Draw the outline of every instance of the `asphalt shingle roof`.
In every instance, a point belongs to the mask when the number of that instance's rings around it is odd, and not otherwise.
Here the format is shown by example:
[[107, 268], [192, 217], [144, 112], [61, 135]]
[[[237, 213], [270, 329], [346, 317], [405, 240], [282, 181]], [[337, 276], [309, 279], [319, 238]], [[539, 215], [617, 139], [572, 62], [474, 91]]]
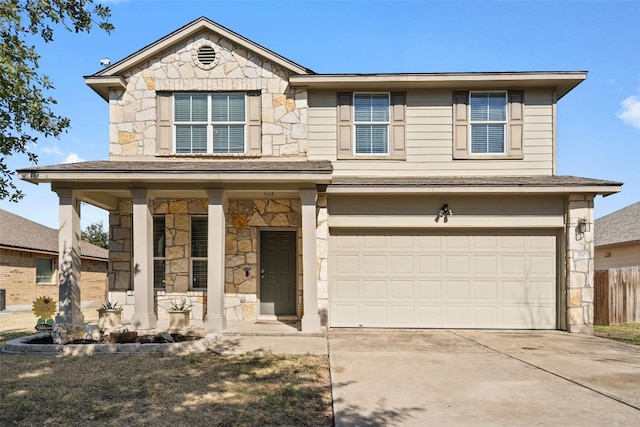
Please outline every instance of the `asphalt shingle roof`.
[[332, 178], [331, 186], [449, 186], [498, 186], [502, 187], [519, 186], [527, 187], [568, 186], [618, 186], [622, 183], [602, 180], [569, 176], [538, 176], [488, 177], [373, 177], [369, 178], [365, 177], [357, 177], [346, 176]]
[[[58, 230], [50, 228], [7, 211], [0, 209], [0, 246], [9, 247], [19, 249], [41, 251], [52, 253], [58, 253]], [[107, 260], [109, 251], [87, 242], [81, 241], [80, 246], [81, 256]]]
[[594, 230], [595, 236], [595, 246], [601, 246], [627, 242], [640, 241], [640, 201], [610, 214], [595, 220]]
[[176, 160], [162, 161], [93, 161], [26, 168], [17, 172], [70, 171], [115, 172], [262, 172], [311, 172], [330, 173], [333, 169], [331, 161], [274, 161], [252, 160], [228, 161], [213, 160], [207, 161], [180, 161]]

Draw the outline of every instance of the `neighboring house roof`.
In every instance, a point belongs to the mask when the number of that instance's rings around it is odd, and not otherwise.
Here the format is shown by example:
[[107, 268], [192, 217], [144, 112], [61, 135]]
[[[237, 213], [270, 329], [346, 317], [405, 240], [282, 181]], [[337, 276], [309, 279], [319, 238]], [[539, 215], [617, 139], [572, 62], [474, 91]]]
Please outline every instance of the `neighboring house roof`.
[[602, 246], [636, 241], [640, 241], [640, 201], [631, 205], [605, 216], [595, 220], [594, 230], [595, 234], [595, 246]]
[[221, 25], [205, 17], [200, 17], [162, 38], [146, 46], [134, 53], [100, 71], [85, 77], [86, 83], [107, 101], [108, 99], [108, 87], [126, 87], [126, 82], [119, 76], [124, 72], [141, 63], [155, 56], [174, 45], [204, 31], [208, 31], [226, 39], [237, 45], [262, 57], [293, 73], [300, 74], [313, 74], [313, 71], [286, 58], [244, 37]]
[[[29, 251], [29, 250], [49, 253], [54, 254], [58, 254], [58, 230], [50, 228], [7, 211], [0, 209], [0, 247]], [[87, 242], [81, 241], [80, 243], [81, 257], [97, 259], [107, 261], [109, 253], [108, 250]]]

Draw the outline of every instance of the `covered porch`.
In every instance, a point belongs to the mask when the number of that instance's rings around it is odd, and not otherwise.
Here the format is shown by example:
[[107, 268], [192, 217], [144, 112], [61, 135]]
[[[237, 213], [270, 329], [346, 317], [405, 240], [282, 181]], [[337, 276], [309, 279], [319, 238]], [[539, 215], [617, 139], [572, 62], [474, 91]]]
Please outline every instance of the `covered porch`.
[[[169, 305], [172, 300], [186, 298], [192, 306], [192, 326], [201, 326], [207, 331], [224, 331], [227, 327], [227, 320], [265, 322], [281, 320], [299, 323], [303, 332], [320, 331], [323, 307], [319, 307], [318, 281], [322, 283], [321, 266], [326, 263], [326, 197], [321, 193], [330, 181], [332, 169], [330, 162], [241, 160], [235, 161], [187, 161], [174, 159], [160, 162], [89, 162], [19, 170], [21, 178], [36, 183], [49, 182], [60, 199], [60, 286], [58, 322], [79, 324], [84, 322], [80, 308], [79, 256], [81, 201], [106, 209], [110, 214], [110, 247], [109, 280], [110, 298], [124, 307], [123, 316], [136, 331], [164, 328]], [[326, 293], [326, 284], [320, 287], [320, 294]], [[326, 294], [319, 299], [326, 302]]]

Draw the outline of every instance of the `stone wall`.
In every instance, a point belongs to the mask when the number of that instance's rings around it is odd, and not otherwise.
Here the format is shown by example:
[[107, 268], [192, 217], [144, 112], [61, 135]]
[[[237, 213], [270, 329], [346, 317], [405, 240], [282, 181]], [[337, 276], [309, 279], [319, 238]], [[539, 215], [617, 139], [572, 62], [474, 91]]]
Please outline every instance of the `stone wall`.
[[[594, 292], [594, 231], [593, 208], [593, 196], [570, 195], [567, 200], [566, 256], [567, 310], [567, 331], [574, 332], [593, 334], [594, 312], [593, 304]], [[583, 233], [578, 232], [578, 224], [581, 219], [586, 219], [589, 230]]]
[[[127, 82], [127, 90], [112, 90], [110, 94], [110, 156], [152, 156], [156, 154], [156, 91], [261, 91], [262, 156], [307, 156], [307, 91], [302, 89], [290, 89], [287, 71], [213, 34], [202, 33], [181, 43], [127, 72], [123, 75]], [[204, 45], [212, 46], [216, 52], [215, 64], [205, 67], [197, 61], [197, 49]]]
[[[52, 255], [36, 254], [31, 252], [5, 249], [0, 249], [0, 288], [6, 289], [6, 304], [8, 310], [30, 310], [35, 299], [44, 295], [53, 297], [57, 302], [59, 297], [58, 270], [54, 271], [54, 283], [36, 283], [36, 258], [54, 258], [54, 265], [57, 269], [58, 259]], [[83, 305], [102, 303], [105, 299], [107, 290], [107, 262], [87, 259], [81, 259], [81, 301]]]
[[[298, 236], [297, 249], [297, 291], [298, 307], [302, 307], [302, 254], [301, 203], [299, 199], [258, 200], [235, 199], [224, 202], [226, 226], [225, 247], [225, 309], [227, 318], [232, 320], [255, 319], [257, 315], [259, 232], [260, 228], [275, 228], [296, 230]], [[153, 201], [152, 215], [165, 215], [165, 291], [156, 291], [157, 304], [162, 308], [162, 302], [188, 295], [194, 305], [203, 305], [192, 313], [193, 319], [203, 319], [205, 304], [205, 290], [192, 290], [190, 286], [190, 216], [195, 215], [207, 215], [209, 202], [205, 199], [159, 199]], [[110, 213], [111, 228], [109, 281], [111, 294], [125, 309], [124, 318], [133, 314], [133, 296], [131, 281], [131, 200], [120, 200], [121, 213]], [[324, 220], [318, 225], [323, 237], [323, 249], [318, 249], [323, 258], [320, 276], [324, 284], [321, 293], [327, 301], [326, 252], [328, 229], [326, 222], [326, 196], [323, 204]]]
[[120, 199], [118, 202], [119, 212], [110, 212], [109, 217], [110, 230], [109, 231], [109, 254], [110, 260], [108, 268], [108, 282], [110, 291], [124, 291], [132, 289], [131, 265], [132, 259], [132, 199]]
[[[229, 200], [225, 210], [226, 234], [225, 251], [226, 255], [225, 308], [227, 318], [233, 320], [252, 319], [256, 318], [257, 312], [256, 304], [258, 291], [257, 287], [259, 231], [260, 227], [274, 227], [296, 229], [298, 238], [297, 251], [298, 256], [297, 269], [298, 273], [297, 286], [298, 308], [302, 303], [302, 257], [301, 222], [301, 204], [299, 198], [289, 200]], [[248, 278], [245, 268], [249, 270]]]

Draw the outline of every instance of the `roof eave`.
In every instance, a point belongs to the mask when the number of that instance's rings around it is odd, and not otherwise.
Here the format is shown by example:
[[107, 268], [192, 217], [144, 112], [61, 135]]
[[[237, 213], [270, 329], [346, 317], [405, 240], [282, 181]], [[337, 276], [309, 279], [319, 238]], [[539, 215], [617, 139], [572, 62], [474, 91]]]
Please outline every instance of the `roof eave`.
[[554, 71], [552, 72], [481, 72], [459, 73], [422, 73], [406, 74], [402, 73], [388, 74], [326, 74], [298, 75], [290, 76], [290, 83], [292, 87], [306, 87], [312, 89], [352, 90], [365, 89], [384, 89], [388, 90], [397, 89], [422, 88], [470, 89], [524, 87], [554, 87], [558, 92], [558, 100], [587, 78], [587, 71]]
[[122, 90], [126, 89], [127, 84], [124, 78], [120, 76], [84, 76], [85, 83], [106, 101], [109, 101], [109, 89], [120, 89]]
[[530, 194], [584, 194], [607, 195], [613, 194], [621, 191], [621, 186], [614, 185], [606, 186], [491, 186], [476, 186], [436, 185], [415, 186], [407, 185], [334, 185], [327, 187], [327, 194], [473, 194], [484, 193], [517, 194], [525, 193]]

